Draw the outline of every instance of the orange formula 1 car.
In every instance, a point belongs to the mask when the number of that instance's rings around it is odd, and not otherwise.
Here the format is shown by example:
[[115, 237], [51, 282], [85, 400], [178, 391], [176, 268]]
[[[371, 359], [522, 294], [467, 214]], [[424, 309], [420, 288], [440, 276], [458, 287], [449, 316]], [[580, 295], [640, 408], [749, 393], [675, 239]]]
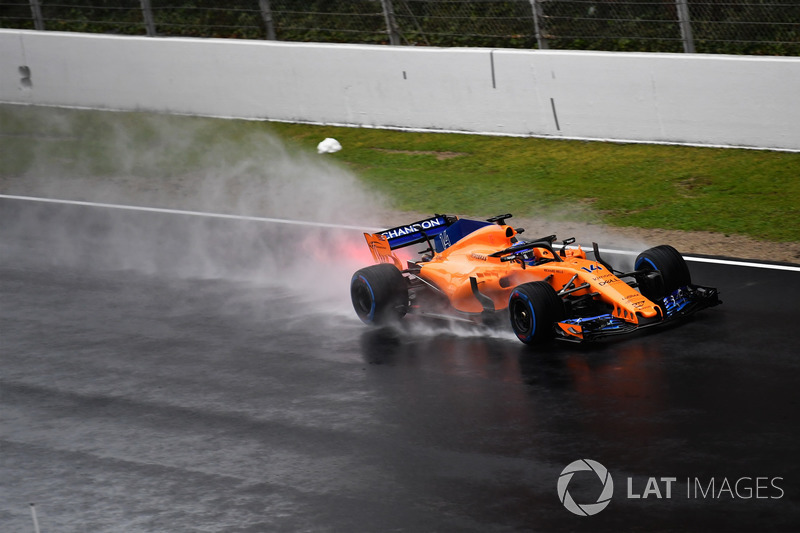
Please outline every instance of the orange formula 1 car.
[[[366, 324], [383, 324], [403, 317], [408, 313], [468, 320], [493, 325], [505, 314], [518, 338], [526, 344], [542, 343], [555, 337], [567, 340], [584, 341], [631, 332], [640, 328], [663, 323], [721, 303], [716, 289], [692, 284], [688, 268], [682, 256], [671, 246], [663, 245], [646, 250], [637, 257], [633, 271], [625, 273], [615, 270], [601, 258], [596, 243], [593, 251], [595, 260], [589, 260], [582, 248], [572, 246], [574, 237], [555, 245], [556, 235], [525, 241], [518, 236], [524, 231], [506, 224], [507, 214], [482, 221], [440, 215], [373, 234], [365, 234], [368, 245], [377, 264], [358, 270], [351, 279], [351, 297], [356, 313]], [[394, 252], [399, 248], [419, 244], [425, 245], [422, 259], [404, 264]]]

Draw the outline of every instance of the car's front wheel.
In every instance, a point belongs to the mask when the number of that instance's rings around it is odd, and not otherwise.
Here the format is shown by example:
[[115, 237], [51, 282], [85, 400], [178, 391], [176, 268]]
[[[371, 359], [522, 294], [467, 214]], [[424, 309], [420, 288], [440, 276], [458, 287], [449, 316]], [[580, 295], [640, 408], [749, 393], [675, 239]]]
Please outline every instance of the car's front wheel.
[[531, 282], [517, 286], [512, 292], [509, 298], [509, 313], [512, 329], [519, 339], [526, 344], [538, 344], [551, 340], [555, 335], [555, 324], [566, 316], [563, 300], [547, 282]]
[[691, 284], [691, 276], [687, 265], [681, 254], [674, 247], [667, 245], [661, 245], [646, 250], [637, 256], [634, 267], [636, 271], [660, 272], [660, 276], [642, 276], [638, 278], [640, 292], [649, 299], [654, 300], [660, 299], [680, 288]]
[[409, 302], [407, 281], [400, 271], [392, 264], [384, 263], [373, 265], [359, 270], [352, 276], [350, 289], [352, 304], [357, 314], [362, 321], [368, 324], [382, 325], [402, 317], [406, 314]]

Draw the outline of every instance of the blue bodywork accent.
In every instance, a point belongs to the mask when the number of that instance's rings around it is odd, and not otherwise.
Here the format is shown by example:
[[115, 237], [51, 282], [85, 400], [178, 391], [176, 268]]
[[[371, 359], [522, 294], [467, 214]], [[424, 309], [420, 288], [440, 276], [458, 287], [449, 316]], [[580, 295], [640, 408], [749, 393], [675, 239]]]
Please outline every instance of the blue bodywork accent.
[[485, 221], [479, 221], [467, 219], [459, 219], [445, 230], [437, 235], [434, 241], [434, 249], [438, 254], [464, 237], [481, 228], [492, 224]]
[[425, 242], [427, 238], [432, 238], [447, 229], [450, 222], [447, 216], [441, 215], [436, 216], [409, 224], [385, 230], [380, 233], [386, 237], [392, 250], [414, 244]]
[[580, 326], [589, 333], [600, 332], [611, 332], [625, 329], [629, 329], [631, 325], [623, 320], [609, 313], [592, 317], [567, 319], [562, 321], [562, 323], [571, 324]]
[[688, 305], [692, 302], [688, 294], [686, 294], [683, 288], [679, 288], [669, 295], [662, 299], [662, 303], [666, 313], [667, 318], [671, 317], [680, 312]]

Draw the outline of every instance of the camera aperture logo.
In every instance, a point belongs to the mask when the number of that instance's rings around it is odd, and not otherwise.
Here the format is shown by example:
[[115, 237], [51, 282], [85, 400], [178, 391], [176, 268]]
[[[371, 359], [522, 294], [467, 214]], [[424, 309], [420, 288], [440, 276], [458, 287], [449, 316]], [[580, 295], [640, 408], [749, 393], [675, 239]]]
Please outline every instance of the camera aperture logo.
[[[645, 476], [627, 476], [627, 503], [633, 503], [649, 499], [668, 500], [683, 499], [687, 501], [708, 500], [727, 501], [780, 500], [786, 495], [783, 486], [784, 478], [780, 476], [751, 476], [712, 478], [688, 477], [680, 480], [675, 476], [646, 477], [644, 482]], [[557, 482], [557, 491], [560, 502], [570, 512], [579, 516], [592, 516], [598, 514], [608, 506], [614, 494], [614, 485], [611, 475], [604, 465], [590, 459], [581, 459], [568, 464], [561, 473]], [[569, 487], [576, 473], [582, 473], [582, 477], [573, 485], [573, 494], [569, 492]], [[578, 502], [572, 495], [578, 495]], [[591, 501], [597, 493], [596, 501]]]
[[[613, 495], [614, 485], [610, 474], [606, 468], [598, 462], [590, 459], [582, 459], [570, 463], [561, 473], [558, 480], [557, 487], [559, 499], [566, 509], [575, 514], [581, 516], [591, 516], [597, 514], [607, 507]], [[568, 490], [568, 486], [575, 473], [583, 471], [592, 471], [596, 474], [602, 485], [602, 489], [596, 501], [597, 502], [584, 503], [580, 504], [575, 501]]]

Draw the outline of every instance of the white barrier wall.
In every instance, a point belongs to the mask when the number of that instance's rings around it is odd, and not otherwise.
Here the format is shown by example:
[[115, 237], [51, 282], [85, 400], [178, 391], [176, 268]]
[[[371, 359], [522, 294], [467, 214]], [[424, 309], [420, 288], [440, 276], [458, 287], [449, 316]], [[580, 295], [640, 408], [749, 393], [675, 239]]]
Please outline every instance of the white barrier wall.
[[501, 134], [739, 146], [800, 150], [800, 58], [634, 53], [618, 53], [459, 48], [453, 49], [111, 36], [89, 34], [0, 30], [0, 102], [176, 113], [335, 124]]

